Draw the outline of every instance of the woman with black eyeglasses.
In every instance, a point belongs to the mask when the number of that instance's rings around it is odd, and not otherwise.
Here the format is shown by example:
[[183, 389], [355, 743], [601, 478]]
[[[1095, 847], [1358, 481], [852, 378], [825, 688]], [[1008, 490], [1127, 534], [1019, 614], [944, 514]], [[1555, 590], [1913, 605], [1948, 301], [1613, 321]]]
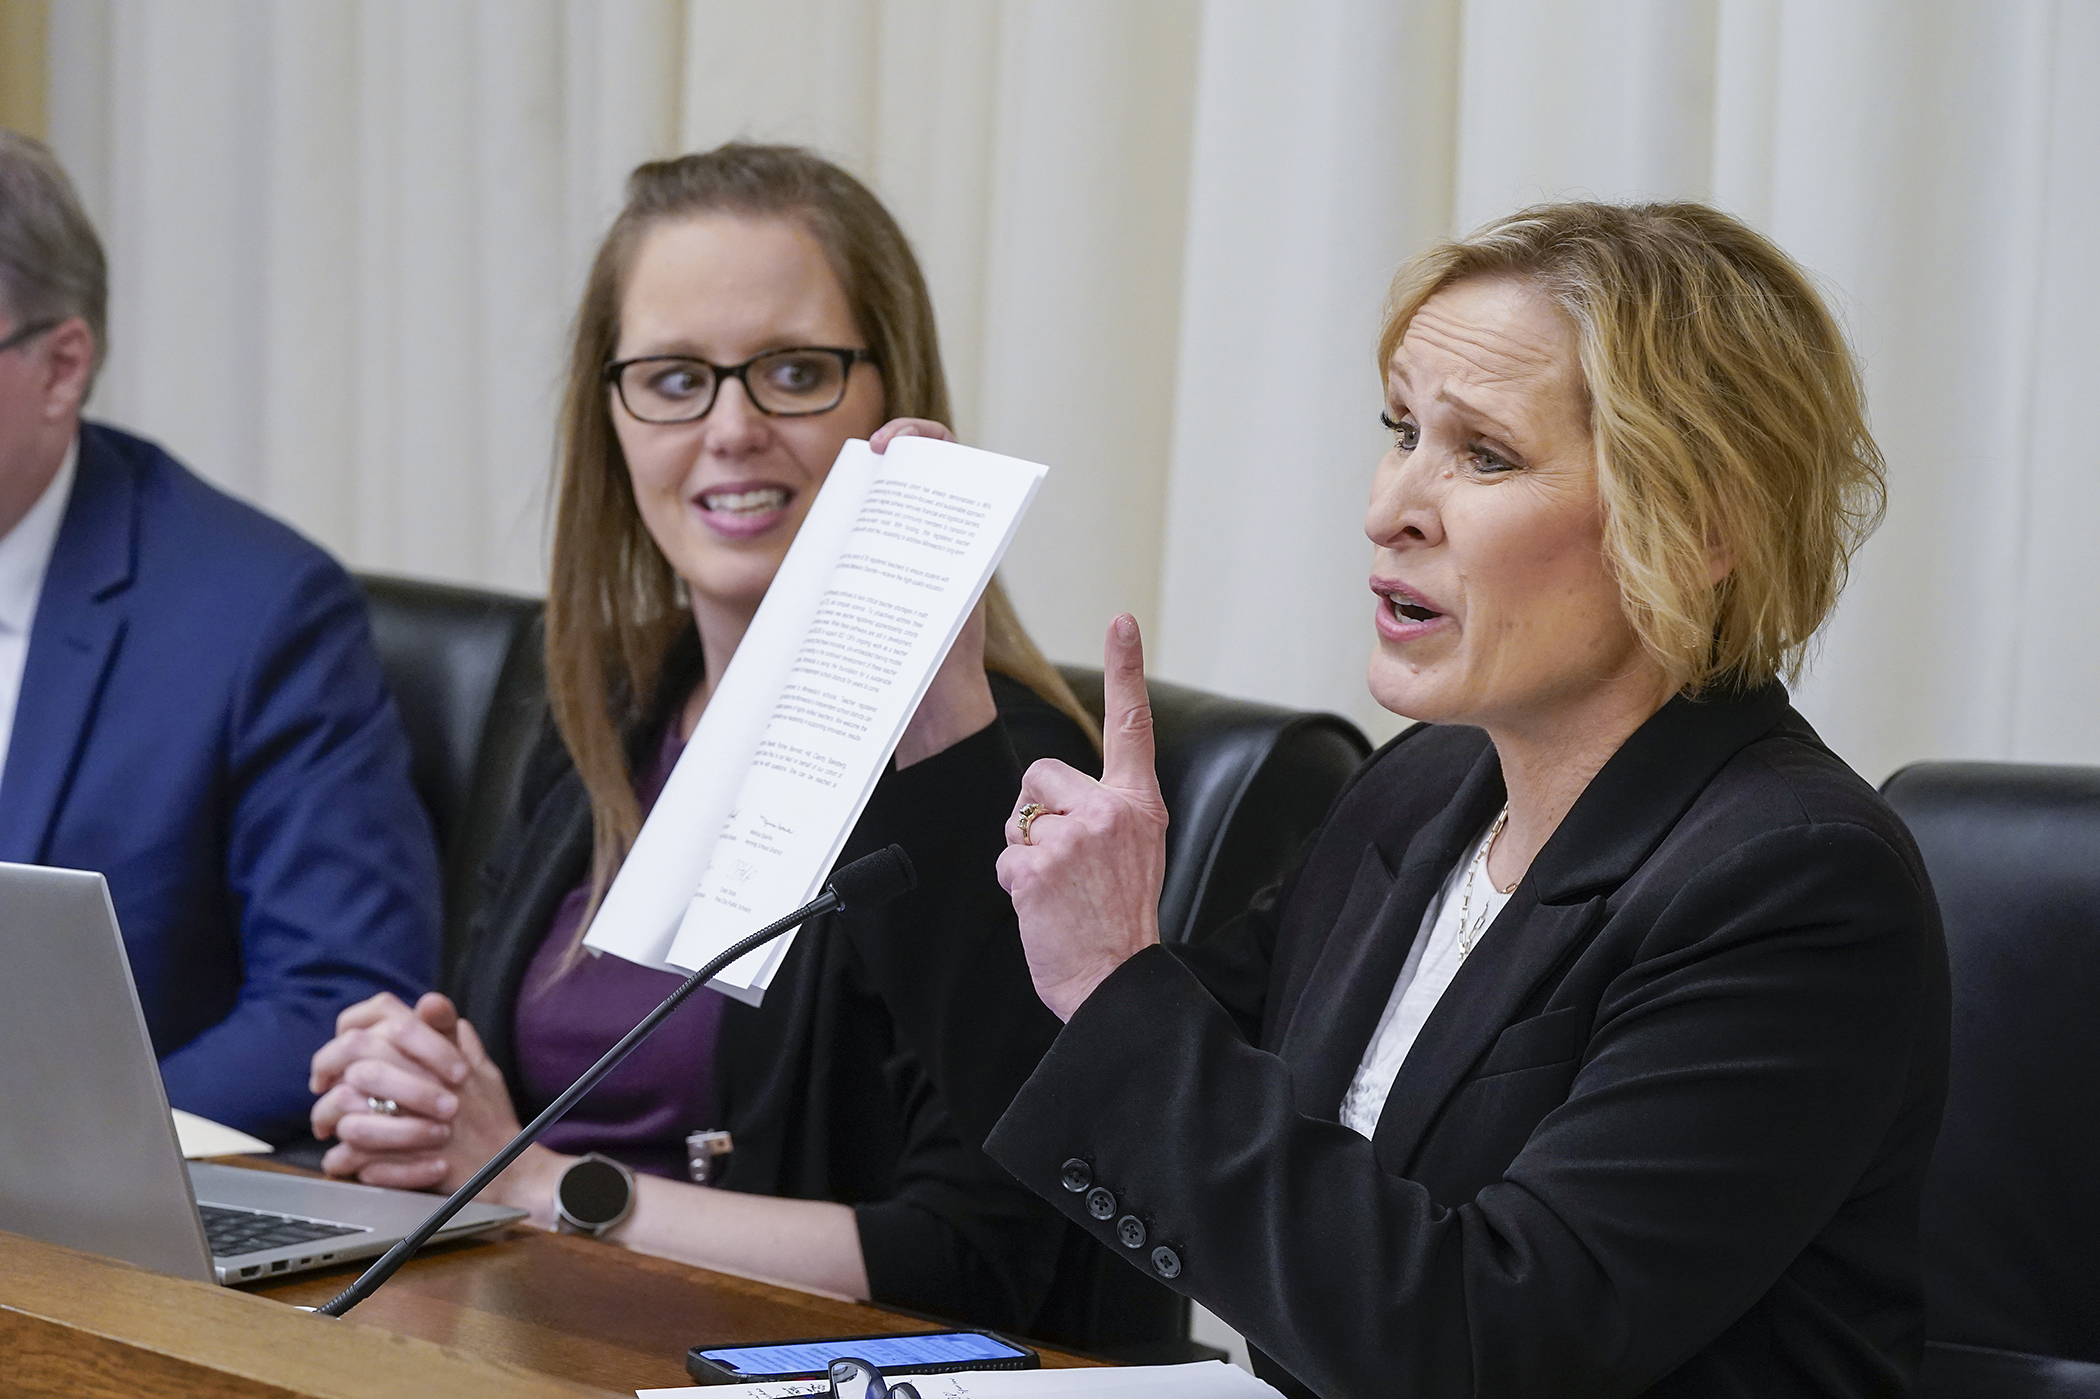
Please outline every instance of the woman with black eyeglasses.
[[[551, 725], [527, 773], [514, 823], [491, 867], [471, 942], [442, 994], [410, 1007], [384, 996], [349, 1010], [313, 1065], [316, 1135], [337, 1137], [327, 1169], [380, 1185], [452, 1190], [676, 984], [676, 977], [583, 950], [582, 934], [734, 653], [842, 445], [896, 416], [945, 420], [948, 404], [926, 286], [901, 231], [867, 190], [835, 166], [796, 149], [736, 145], [639, 168], [595, 263], [578, 317], [564, 414], [547, 636]], [[912, 722], [840, 861], [898, 841], [920, 866], [920, 889], [876, 915], [829, 917], [806, 926], [760, 1007], [702, 992], [493, 1186], [490, 1196], [529, 1210], [540, 1225], [589, 1232], [640, 1251], [989, 1324], [1029, 1328], [1041, 1315], [1065, 1226], [977, 1149], [1005, 1103], [981, 1091], [1048, 1046], [1057, 1022], [1027, 995], [1013, 915], [993, 873], [1024, 760], [1048, 754], [1097, 765], [1090, 721], [1020, 626], [995, 581]], [[687, 1183], [689, 1133], [729, 1146], [710, 1185]]]

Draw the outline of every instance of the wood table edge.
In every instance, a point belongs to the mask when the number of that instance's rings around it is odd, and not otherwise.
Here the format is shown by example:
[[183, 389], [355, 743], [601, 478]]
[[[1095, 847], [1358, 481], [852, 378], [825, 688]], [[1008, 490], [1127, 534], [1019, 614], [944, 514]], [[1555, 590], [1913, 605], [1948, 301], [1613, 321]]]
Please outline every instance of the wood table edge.
[[[92, 1254], [0, 1232], [0, 1333], [11, 1356], [9, 1393], [83, 1395], [212, 1394], [330, 1399], [387, 1399], [404, 1393], [435, 1392], [471, 1399], [602, 1399], [616, 1392], [585, 1386], [411, 1336], [318, 1316], [235, 1289], [168, 1276]], [[149, 1375], [158, 1382], [144, 1388], [137, 1382]]]

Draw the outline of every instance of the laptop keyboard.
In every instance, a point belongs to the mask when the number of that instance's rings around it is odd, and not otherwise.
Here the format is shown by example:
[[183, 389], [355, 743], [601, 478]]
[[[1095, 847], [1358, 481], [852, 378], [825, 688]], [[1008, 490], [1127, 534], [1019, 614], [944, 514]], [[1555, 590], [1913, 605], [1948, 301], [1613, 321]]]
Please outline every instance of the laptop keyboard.
[[250, 1210], [199, 1204], [210, 1250], [215, 1257], [226, 1258], [339, 1236], [368, 1232], [364, 1227], [343, 1225]]

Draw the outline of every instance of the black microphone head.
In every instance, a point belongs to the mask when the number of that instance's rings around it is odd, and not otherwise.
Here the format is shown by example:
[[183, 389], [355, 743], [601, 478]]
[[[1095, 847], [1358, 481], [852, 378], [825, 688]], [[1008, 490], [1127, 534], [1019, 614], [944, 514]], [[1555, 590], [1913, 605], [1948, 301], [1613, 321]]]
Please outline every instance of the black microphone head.
[[900, 846], [892, 844], [835, 871], [829, 885], [830, 891], [839, 899], [841, 909], [877, 908], [916, 887], [916, 872], [908, 856]]

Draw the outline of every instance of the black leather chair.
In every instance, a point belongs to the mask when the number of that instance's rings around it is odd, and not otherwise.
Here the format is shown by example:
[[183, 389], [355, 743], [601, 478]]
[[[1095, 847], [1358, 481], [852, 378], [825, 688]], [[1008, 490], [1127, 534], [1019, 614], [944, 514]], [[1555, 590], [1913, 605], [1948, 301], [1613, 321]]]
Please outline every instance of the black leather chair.
[[1920, 1399], [2096, 1399], [2100, 1383], [2100, 1015], [2100, 768], [1930, 762], [1905, 768], [1887, 781], [1883, 792], [1914, 832], [1936, 889], [1946, 927], [1953, 989], [1953, 1030], [1948, 1102], [1926, 1187], [1923, 1231], [1928, 1347], [1918, 1392]]
[[522, 769], [545, 715], [545, 686], [539, 599], [377, 575], [362, 575], [358, 579], [369, 600], [375, 643], [411, 745], [413, 781], [432, 822], [443, 863], [447, 964], [458, 951], [474, 909], [482, 868], [517, 798]]
[[[1233, 699], [1166, 682], [1150, 681], [1157, 772], [1171, 820], [1160, 910], [1161, 936], [1166, 942], [1197, 941], [1244, 909], [1253, 894], [1278, 877], [1301, 842], [1316, 828], [1338, 791], [1371, 749], [1356, 726], [1333, 714], [1303, 712]], [[1065, 1293], [1081, 1300], [1076, 1315], [1048, 1319], [1044, 1334], [1127, 1364], [1174, 1363], [1223, 1355], [1189, 1338], [1190, 1302], [1082, 1236], [1074, 1236], [1059, 1271], [1084, 1270], [1091, 1285]], [[1081, 704], [1099, 721], [1103, 714], [1103, 679], [1099, 669], [1059, 667]]]

